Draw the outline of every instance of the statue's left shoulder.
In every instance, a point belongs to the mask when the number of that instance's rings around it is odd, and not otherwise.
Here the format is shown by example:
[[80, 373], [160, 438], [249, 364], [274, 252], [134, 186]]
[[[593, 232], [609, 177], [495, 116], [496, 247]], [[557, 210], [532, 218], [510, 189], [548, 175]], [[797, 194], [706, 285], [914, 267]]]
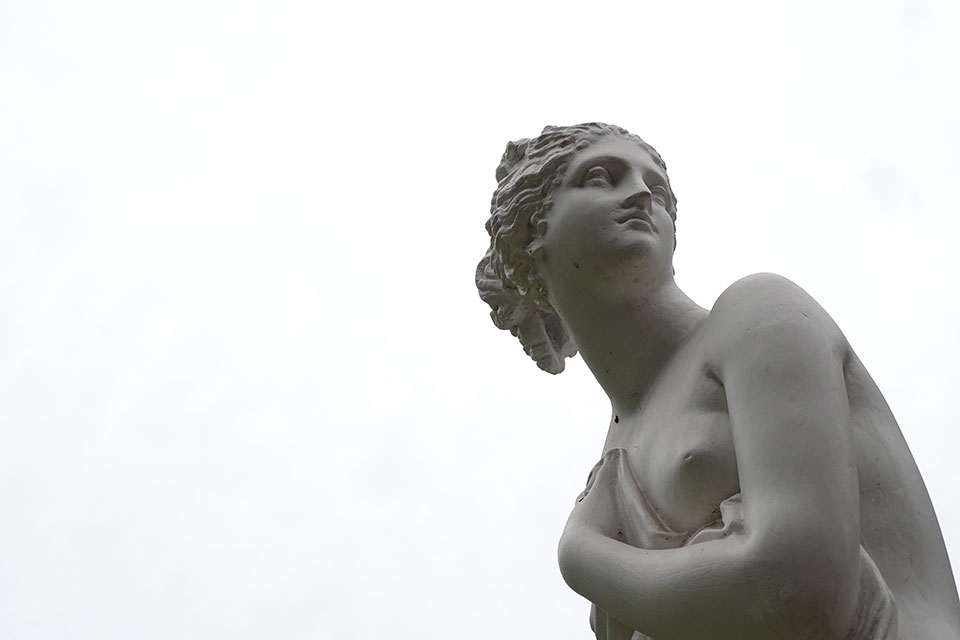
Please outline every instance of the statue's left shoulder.
[[789, 345], [792, 349], [827, 346], [839, 355], [847, 351], [848, 346], [842, 333], [828, 313], [805, 291], [787, 278], [772, 273], [759, 273], [741, 279], [734, 283], [721, 294], [710, 313], [708, 332], [718, 350], [717, 356], [728, 355], [733, 350], [764, 344], [771, 346], [779, 343], [783, 349]]

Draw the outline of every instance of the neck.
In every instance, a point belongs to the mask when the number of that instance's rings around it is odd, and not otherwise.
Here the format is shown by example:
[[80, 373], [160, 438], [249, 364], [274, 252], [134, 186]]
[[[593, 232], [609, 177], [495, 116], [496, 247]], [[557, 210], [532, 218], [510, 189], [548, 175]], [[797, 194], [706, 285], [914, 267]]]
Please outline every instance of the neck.
[[614, 294], [596, 290], [578, 291], [575, 300], [558, 300], [557, 309], [563, 309], [562, 317], [584, 360], [610, 399], [614, 413], [619, 416], [630, 415], [641, 408], [651, 385], [681, 344], [707, 315], [707, 311], [696, 304], [680, 290], [671, 277], [653, 290]]

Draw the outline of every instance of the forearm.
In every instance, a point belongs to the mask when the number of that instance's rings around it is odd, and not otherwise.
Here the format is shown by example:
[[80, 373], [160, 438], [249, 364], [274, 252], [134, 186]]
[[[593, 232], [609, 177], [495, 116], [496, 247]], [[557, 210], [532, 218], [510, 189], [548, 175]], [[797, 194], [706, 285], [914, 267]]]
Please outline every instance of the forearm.
[[856, 598], [849, 584], [819, 583], [807, 579], [820, 571], [805, 572], [801, 566], [786, 571], [782, 560], [760, 552], [746, 536], [740, 534], [691, 546], [665, 550], [648, 550], [632, 547], [607, 537], [587, 526], [565, 533], [560, 546], [561, 572], [571, 588], [632, 628], [654, 637], [685, 638], [809, 638], [812, 631], [843, 627], [851, 597]]

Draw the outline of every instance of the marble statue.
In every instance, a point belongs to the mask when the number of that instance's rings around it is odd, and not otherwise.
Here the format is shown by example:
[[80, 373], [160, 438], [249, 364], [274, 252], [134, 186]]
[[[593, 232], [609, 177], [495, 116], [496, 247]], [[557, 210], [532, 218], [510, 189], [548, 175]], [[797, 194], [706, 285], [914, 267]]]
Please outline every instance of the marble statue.
[[960, 602], [936, 515], [916, 464], [882, 394], [832, 319], [809, 295], [785, 278], [769, 274], [750, 275], [726, 288], [711, 310], [699, 307], [676, 286], [672, 263], [677, 205], [661, 155], [641, 139], [616, 126], [590, 123], [566, 127], [547, 126], [539, 137], [509, 143], [496, 173], [498, 181], [487, 226], [491, 245], [477, 268], [476, 283], [497, 327], [509, 330], [541, 369], [557, 374], [578, 350], [612, 403], [604, 450], [571, 514], [558, 544], [561, 573], [571, 588], [593, 603], [589, 622], [597, 639], [737, 639], [947, 640], [960, 638]]

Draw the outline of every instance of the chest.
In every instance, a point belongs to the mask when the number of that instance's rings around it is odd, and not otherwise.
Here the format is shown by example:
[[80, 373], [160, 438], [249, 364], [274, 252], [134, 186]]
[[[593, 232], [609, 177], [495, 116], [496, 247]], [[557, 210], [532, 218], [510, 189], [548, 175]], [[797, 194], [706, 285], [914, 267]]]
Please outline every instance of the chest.
[[690, 533], [719, 520], [719, 503], [739, 491], [739, 480], [730, 421], [723, 388], [719, 380], [705, 372], [688, 369], [665, 379], [648, 393], [647, 404], [634, 416], [615, 424], [607, 443], [607, 449], [617, 447], [625, 449], [630, 468], [651, 504], [669, 527], [678, 532]]

